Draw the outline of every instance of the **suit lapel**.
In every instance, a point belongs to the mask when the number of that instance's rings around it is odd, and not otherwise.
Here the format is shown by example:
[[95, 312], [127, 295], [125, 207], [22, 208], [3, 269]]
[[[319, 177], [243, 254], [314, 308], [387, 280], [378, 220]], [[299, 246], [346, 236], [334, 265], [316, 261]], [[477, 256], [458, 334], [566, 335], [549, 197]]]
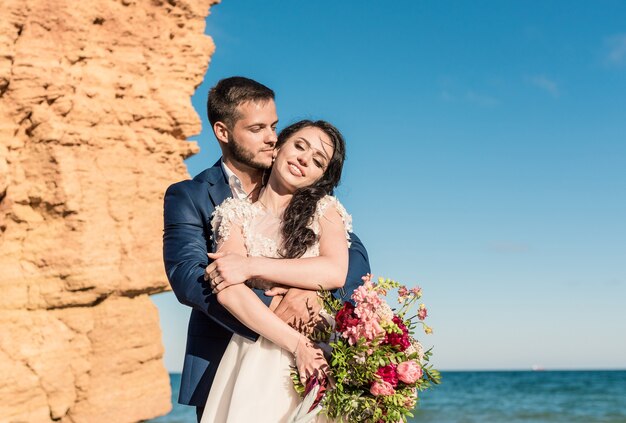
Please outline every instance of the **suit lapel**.
[[208, 189], [209, 195], [214, 205], [217, 206], [224, 202], [227, 198], [232, 197], [232, 193], [229, 186], [224, 183], [219, 183], [214, 185], [210, 185]]
[[204, 178], [209, 185], [208, 190], [209, 196], [215, 207], [218, 206], [227, 198], [232, 197], [232, 193], [230, 187], [227, 182], [221, 166], [221, 162], [219, 161], [212, 167], [205, 172]]

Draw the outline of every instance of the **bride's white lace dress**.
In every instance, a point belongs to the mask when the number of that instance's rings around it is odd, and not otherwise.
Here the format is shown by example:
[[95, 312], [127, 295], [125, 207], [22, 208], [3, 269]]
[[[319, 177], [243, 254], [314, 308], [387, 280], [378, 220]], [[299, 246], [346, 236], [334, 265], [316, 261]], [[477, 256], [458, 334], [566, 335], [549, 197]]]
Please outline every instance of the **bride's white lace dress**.
[[[295, 364], [291, 353], [283, 350], [261, 336], [255, 343], [234, 333], [221, 361], [209, 395], [201, 423], [223, 422], [236, 423], [242, 422], [271, 423], [287, 422], [289, 417], [302, 401], [293, 387], [290, 375], [290, 366]], [[241, 228], [248, 256], [279, 257], [278, 251], [282, 238], [280, 232], [281, 219], [265, 209], [259, 202], [253, 203], [246, 199], [229, 199], [216, 209], [212, 222], [213, 232], [218, 244], [229, 237], [233, 223]], [[317, 209], [309, 226], [316, 234], [320, 234], [320, 221], [330, 206], [335, 207], [343, 219], [347, 240], [351, 229], [351, 217], [335, 197], [327, 196], [318, 201]], [[302, 257], [313, 257], [319, 255], [319, 244], [315, 242]], [[318, 421], [324, 420], [319, 416]]]

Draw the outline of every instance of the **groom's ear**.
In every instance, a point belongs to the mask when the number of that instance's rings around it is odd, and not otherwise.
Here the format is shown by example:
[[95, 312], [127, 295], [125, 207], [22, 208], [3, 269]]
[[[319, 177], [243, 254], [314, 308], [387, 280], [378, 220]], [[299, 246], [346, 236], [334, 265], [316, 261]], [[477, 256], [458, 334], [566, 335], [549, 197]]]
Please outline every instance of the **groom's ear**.
[[229, 129], [223, 122], [219, 121], [217, 121], [213, 126], [213, 130], [215, 135], [219, 142], [228, 143], [228, 137]]

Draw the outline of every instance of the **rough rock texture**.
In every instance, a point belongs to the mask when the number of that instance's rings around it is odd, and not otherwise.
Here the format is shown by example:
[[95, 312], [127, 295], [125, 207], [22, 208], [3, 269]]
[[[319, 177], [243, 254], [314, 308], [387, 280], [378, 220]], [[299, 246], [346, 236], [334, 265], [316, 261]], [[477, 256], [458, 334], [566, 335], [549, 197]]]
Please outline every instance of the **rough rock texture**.
[[131, 422], [166, 414], [171, 407], [168, 375], [161, 361], [163, 353], [157, 311], [147, 296], [168, 289], [161, 260], [162, 198], [166, 185], [189, 176], [182, 160], [197, 151], [197, 146], [185, 140], [200, 131], [200, 122], [189, 100], [205, 72], [215, 45], [204, 33], [205, 18], [215, 0], [1, 0], [0, 9], [0, 293], [0, 421]]

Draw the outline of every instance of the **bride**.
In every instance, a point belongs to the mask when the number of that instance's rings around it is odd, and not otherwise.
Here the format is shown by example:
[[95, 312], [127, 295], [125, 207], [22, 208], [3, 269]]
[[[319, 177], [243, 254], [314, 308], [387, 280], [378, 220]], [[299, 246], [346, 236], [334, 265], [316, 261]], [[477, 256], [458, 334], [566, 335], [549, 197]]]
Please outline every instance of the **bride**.
[[219, 302], [240, 321], [261, 336], [255, 343], [234, 333], [220, 364], [202, 416], [202, 422], [286, 422], [301, 403], [290, 378], [290, 366], [296, 365], [302, 380], [308, 375], [323, 377], [327, 364], [320, 350], [305, 336], [281, 320], [272, 312], [283, 297], [276, 295], [268, 309], [249, 287], [263, 288], [274, 293], [283, 293], [290, 287], [313, 290], [321, 288], [331, 290], [344, 286], [348, 269], [348, 253], [351, 218], [338, 200], [330, 195], [339, 182], [345, 156], [345, 145], [341, 133], [328, 122], [303, 120], [287, 127], [279, 134], [274, 155], [274, 161], [267, 183], [254, 204], [249, 199], [229, 199], [216, 209], [212, 220], [217, 252], [209, 255], [215, 261], [207, 268], [206, 275]]

